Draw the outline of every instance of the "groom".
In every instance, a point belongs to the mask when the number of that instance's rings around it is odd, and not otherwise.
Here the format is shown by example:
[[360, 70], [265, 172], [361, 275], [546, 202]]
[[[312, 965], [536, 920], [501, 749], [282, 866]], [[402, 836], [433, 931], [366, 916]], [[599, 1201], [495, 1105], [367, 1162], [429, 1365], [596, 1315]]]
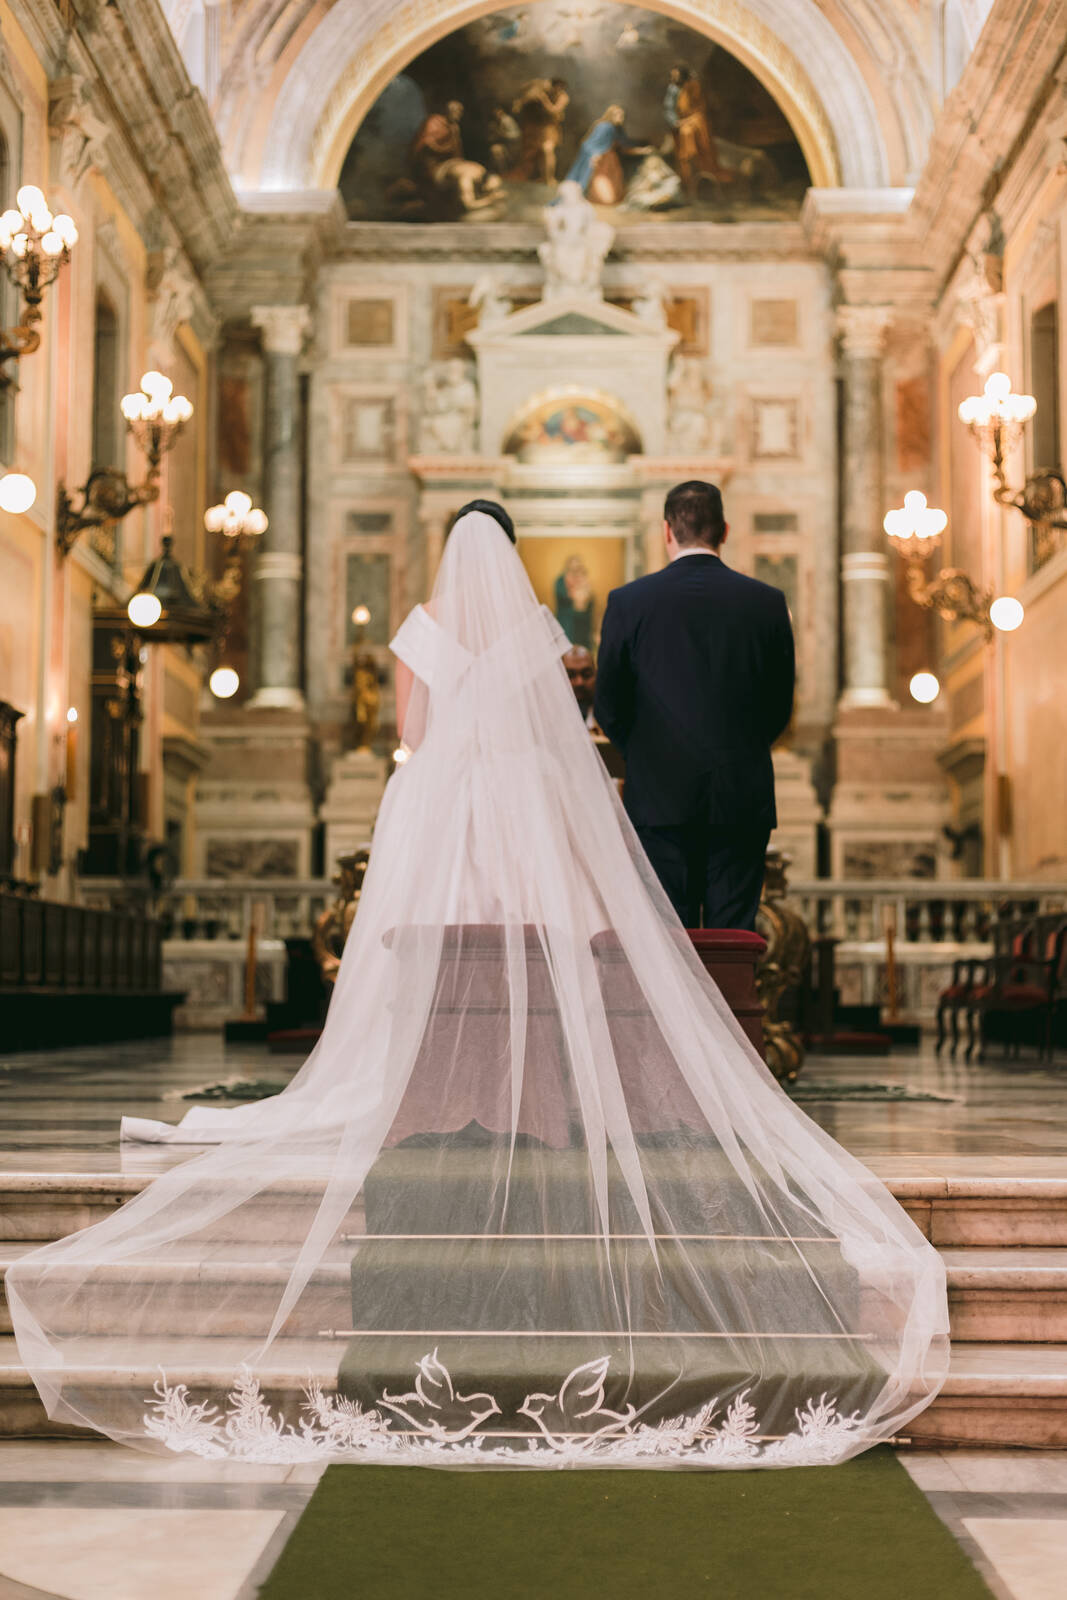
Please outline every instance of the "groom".
[[787, 726], [792, 710], [795, 671], [793, 635], [785, 599], [780, 590], [730, 570], [719, 555], [727, 534], [720, 491], [709, 483], [690, 481], [673, 488], [666, 498], [664, 533], [669, 565], [611, 592], [603, 621], [597, 672], [595, 718], [626, 758], [625, 806], [653, 867], [685, 927], [753, 928], [760, 898], [767, 841], [776, 821], [771, 748]]

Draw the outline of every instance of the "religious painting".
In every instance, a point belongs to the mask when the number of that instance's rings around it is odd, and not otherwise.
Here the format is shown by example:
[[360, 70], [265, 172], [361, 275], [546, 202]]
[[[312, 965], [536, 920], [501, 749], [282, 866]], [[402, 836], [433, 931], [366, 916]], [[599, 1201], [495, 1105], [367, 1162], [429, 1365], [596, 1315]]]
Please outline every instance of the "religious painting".
[[519, 552], [539, 600], [551, 610], [572, 643], [596, 651], [608, 594], [626, 581], [625, 560], [625, 540], [619, 536], [546, 535], [524, 536], [520, 531]]
[[810, 179], [804, 155], [786, 116], [754, 74], [720, 45], [684, 23], [638, 6], [541, 0], [536, 4], [515, 5], [470, 22], [428, 47], [388, 84], [371, 108], [347, 153], [339, 183], [349, 216], [356, 221], [467, 222], [540, 222], [543, 207], [555, 201], [560, 181], [569, 177], [617, 226], [633, 220], [770, 220], [797, 215]]
[[517, 455], [520, 460], [541, 460], [555, 458], [576, 464], [582, 461], [604, 462], [623, 459], [642, 450], [636, 428], [610, 398], [587, 392], [577, 387], [567, 387], [533, 399], [514, 424], [506, 438], [503, 453]]

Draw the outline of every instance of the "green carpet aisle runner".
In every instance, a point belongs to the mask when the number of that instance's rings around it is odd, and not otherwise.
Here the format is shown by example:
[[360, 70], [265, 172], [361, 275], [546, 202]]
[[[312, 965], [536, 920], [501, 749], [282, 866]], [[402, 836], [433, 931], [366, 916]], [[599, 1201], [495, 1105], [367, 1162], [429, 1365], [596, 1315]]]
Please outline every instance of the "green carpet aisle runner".
[[443, 1471], [423, 1468], [336, 1466], [327, 1469], [261, 1594], [260, 1600], [502, 1600], [892, 1600], [990, 1600], [990, 1591], [887, 1446], [839, 1467], [737, 1472], [567, 1471]]

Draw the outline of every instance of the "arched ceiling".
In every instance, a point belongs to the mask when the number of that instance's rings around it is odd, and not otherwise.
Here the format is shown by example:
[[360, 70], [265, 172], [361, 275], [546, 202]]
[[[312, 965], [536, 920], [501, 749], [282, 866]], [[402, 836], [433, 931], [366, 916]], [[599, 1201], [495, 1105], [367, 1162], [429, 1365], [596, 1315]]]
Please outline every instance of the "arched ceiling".
[[[331, 189], [362, 118], [389, 80], [430, 43], [474, 18], [502, 9], [501, 0], [228, 0], [162, 0], [192, 76], [208, 99], [221, 136], [230, 172], [239, 191], [292, 192]], [[956, 79], [980, 29], [991, 0], [641, 0], [649, 8], [683, 21], [729, 49], [763, 82], [790, 119], [817, 185], [863, 189], [911, 185], [921, 169], [938, 104]]]

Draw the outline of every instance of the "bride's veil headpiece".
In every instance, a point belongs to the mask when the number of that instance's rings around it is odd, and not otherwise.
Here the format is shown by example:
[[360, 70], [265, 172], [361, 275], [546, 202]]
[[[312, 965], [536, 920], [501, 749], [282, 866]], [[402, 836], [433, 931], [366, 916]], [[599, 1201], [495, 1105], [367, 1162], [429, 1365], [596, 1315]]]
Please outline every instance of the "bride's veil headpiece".
[[172, 1168], [104, 1222], [14, 1262], [6, 1281], [20, 1351], [53, 1417], [144, 1446], [278, 1461], [311, 1458], [505, 1464], [772, 1465], [839, 1460], [899, 1431], [943, 1382], [948, 1346], [942, 1262], [878, 1181], [807, 1119], [775, 1084], [710, 981], [650, 870], [574, 701], [560, 658], [568, 641], [535, 596], [517, 553], [493, 518], [472, 512], [451, 531], [429, 605], [409, 615], [392, 646], [416, 678], [404, 730], [414, 752], [388, 785], [360, 903], [320, 1042], [284, 1094], [233, 1110], [194, 1108], [178, 1127], [128, 1122], [127, 1137], [212, 1147]]

